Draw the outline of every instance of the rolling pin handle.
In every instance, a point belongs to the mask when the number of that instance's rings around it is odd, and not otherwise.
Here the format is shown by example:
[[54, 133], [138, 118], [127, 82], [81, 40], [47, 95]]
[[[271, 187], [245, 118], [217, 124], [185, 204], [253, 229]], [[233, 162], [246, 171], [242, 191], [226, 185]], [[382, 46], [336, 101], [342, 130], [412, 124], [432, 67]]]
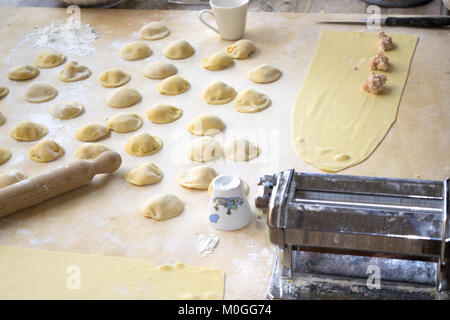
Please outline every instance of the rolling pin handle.
[[93, 175], [100, 174], [112, 173], [119, 169], [121, 165], [122, 161], [121, 156], [116, 152], [112, 151], [108, 151], [101, 154], [95, 159], [91, 165]]

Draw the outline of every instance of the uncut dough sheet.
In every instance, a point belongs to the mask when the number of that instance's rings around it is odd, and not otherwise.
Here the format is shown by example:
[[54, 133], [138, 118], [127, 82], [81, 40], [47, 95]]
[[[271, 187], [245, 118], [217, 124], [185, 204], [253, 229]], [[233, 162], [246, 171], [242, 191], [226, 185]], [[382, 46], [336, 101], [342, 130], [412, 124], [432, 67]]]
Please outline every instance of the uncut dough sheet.
[[68, 253], [0, 246], [0, 299], [222, 299], [224, 290], [224, 277], [221, 270], [203, 267], [196, 267], [179, 264], [172, 266], [155, 266], [144, 260], [125, 258]]
[[321, 35], [320, 40], [305, 80], [294, 107], [292, 117], [292, 138], [296, 152], [307, 162], [323, 170], [330, 171], [339, 171], [364, 161], [378, 146], [396, 119], [399, 104], [409, 71], [411, 61], [417, 42], [417, 37], [403, 34], [390, 34], [396, 47], [384, 54], [389, 58], [390, 68], [386, 75], [388, 80], [383, 93], [376, 96], [361, 89], [370, 72], [369, 59], [378, 53], [378, 40], [375, 33], [324, 31]]

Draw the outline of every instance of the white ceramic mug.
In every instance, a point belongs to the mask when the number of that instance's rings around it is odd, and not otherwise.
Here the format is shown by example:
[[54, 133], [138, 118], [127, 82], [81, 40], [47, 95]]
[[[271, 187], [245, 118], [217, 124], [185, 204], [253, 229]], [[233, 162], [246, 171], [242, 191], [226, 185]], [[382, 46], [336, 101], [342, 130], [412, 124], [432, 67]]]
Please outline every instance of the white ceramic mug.
[[[200, 21], [208, 27], [220, 35], [224, 40], [236, 40], [242, 38], [245, 32], [246, 19], [249, 0], [210, 0], [210, 5], [213, 10], [202, 10], [199, 15]], [[217, 28], [216, 28], [205, 21], [203, 17], [204, 14], [209, 14], [215, 17]]]
[[215, 229], [228, 231], [241, 229], [250, 223], [253, 217], [253, 213], [252, 212], [242, 185], [242, 180], [238, 177], [222, 175], [215, 178], [212, 183], [212, 191], [208, 211], [208, 218], [210, 223]]

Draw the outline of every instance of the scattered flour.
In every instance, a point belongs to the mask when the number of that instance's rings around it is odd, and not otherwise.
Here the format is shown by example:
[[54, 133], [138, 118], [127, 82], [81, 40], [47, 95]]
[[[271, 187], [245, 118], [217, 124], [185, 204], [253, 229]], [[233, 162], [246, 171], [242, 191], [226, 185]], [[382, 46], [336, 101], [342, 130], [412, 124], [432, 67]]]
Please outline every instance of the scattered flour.
[[199, 244], [198, 249], [201, 256], [208, 256], [213, 253], [220, 240], [218, 236], [214, 234], [202, 234], [198, 235]]

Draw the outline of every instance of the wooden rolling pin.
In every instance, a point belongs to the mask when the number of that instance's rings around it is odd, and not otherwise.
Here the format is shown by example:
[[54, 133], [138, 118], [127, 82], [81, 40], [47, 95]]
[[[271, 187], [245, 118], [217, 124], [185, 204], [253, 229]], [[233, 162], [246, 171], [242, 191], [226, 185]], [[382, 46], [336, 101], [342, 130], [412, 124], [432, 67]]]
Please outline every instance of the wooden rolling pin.
[[37, 204], [90, 183], [95, 175], [99, 174], [114, 173], [120, 166], [122, 161], [119, 154], [112, 151], [101, 153], [94, 161], [77, 161], [65, 166], [54, 169], [47, 172], [0, 189], [0, 217], [2, 217], [20, 210]]

